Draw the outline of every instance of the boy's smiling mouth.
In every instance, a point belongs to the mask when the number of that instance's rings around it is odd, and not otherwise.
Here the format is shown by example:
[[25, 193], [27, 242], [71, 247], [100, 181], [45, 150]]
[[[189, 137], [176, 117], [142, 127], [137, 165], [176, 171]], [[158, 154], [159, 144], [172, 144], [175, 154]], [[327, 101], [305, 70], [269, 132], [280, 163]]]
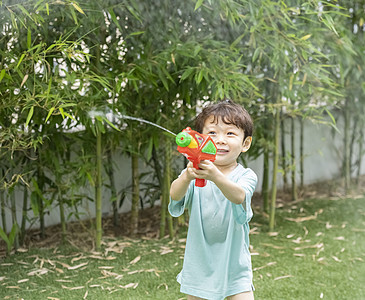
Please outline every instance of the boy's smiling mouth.
[[217, 149], [217, 154], [224, 154], [229, 152], [229, 150], [225, 149]]

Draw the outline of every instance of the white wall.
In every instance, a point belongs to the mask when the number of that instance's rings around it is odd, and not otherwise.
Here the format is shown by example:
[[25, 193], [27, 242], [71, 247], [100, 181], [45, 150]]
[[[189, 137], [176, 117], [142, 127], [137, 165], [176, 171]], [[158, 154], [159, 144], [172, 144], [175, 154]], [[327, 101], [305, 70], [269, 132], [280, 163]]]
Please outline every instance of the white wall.
[[[340, 118], [337, 124], [339, 131], [335, 131], [332, 127], [326, 126], [322, 124], [315, 124], [310, 121], [305, 121], [304, 134], [304, 184], [310, 184], [319, 181], [327, 180], [340, 177], [341, 175], [343, 151], [343, 141], [344, 137], [341, 131], [342, 127], [342, 122]], [[262, 178], [263, 174], [263, 156], [254, 161], [249, 161], [247, 165], [255, 171], [259, 178], [259, 182], [256, 191], [261, 191]], [[300, 151], [299, 139], [300, 125], [297, 121], [294, 128], [298, 136], [295, 141], [296, 149], [296, 159], [298, 164], [297, 169], [297, 183], [300, 179], [299, 169]], [[285, 125], [285, 137], [286, 151], [289, 151], [291, 146], [290, 135], [290, 123], [288, 119]], [[278, 175], [278, 187], [283, 187], [283, 177], [280, 172]], [[356, 160], [359, 154], [358, 147], [355, 146], [353, 159]], [[361, 168], [361, 174], [365, 174], [365, 156]], [[272, 170], [272, 160], [270, 160], [270, 167]], [[357, 170], [354, 170], [355, 174], [356, 174]], [[365, 144], [365, 136], [364, 141]]]

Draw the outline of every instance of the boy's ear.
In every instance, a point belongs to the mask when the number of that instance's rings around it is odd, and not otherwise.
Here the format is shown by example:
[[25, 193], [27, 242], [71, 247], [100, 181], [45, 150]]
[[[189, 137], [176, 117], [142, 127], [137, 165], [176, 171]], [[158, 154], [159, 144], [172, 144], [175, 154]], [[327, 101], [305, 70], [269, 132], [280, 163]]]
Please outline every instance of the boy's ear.
[[244, 152], [248, 151], [251, 145], [252, 141], [252, 136], [248, 136], [248, 138], [247, 136], [245, 140], [244, 140], [242, 148], [242, 152]]

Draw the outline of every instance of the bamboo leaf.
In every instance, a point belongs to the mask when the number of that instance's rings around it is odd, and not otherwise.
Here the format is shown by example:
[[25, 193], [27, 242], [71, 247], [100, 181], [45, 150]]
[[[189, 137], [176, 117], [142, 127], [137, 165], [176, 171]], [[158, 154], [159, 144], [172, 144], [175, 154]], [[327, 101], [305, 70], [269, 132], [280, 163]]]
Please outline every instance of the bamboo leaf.
[[168, 79], [173, 83], [175, 83], [173, 78], [172, 78], [170, 74], [167, 70], [166, 68], [162, 68], [162, 71], [165, 75], [167, 79]]
[[133, 36], [140, 35], [145, 33], [145, 31], [137, 31], [135, 32], [131, 32], [133, 33], [129, 34], [129, 36]]
[[33, 212], [35, 216], [38, 216], [39, 214], [39, 209], [37, 197], [37, 193], [35, 191], [31, 193], [31, 207]]
[[[142, 23], [142, 21], [137, 14], [133, 7], [129, 5], [126, 6], [126, 7], [131, 14], [140, 22]], [[133, 4], [133, 1], [132, 2]]]
[[299, 39], [304, 41], [310, 38], [311, 36], [311, 34], [307, 34], [309, 35], [306, 35]]
[[305, 73], [303, 79], [302, 83], [302, 87], [303, 87], [306, 81], [307, 77], [307, 73]]
[[52, 114], [55, 109], [55, 107], [52, 107], [48, 113], [48, 114], [46, 118], [45, 122], [46, 124], [48, 120]]
[[30, 75], [26, 74], [23, 79], [20, 86], [21, 87], [24, 85], [27, 80], [29, 76]]
[[113, 9], [111, 7], [108, 11], [114, 23], [119, 29], [120, 30], [122, 31], [122, 29], [117, 19]]
[[34, 5], [34, 9], [38, 9], [36, 8], [43, 2], [45, 1], [43, 0], [38, 0], [36, 4]]
[[31, 47], [31, 32], [30, 28], [28, 28], [27, 37], [27, 46], [29, 50]]
[[47, 97], [49, 94], [51, 89], [52, 81], [52, 76], [51, 76], [48, 84], [47, 93]]
[[23, 13], [24, 14], [29, 18], [32, 20], [34, 19], [32, 17], [27, 10], [25, 9], [23, 5], [19, 4], [17, 4], [17, 6]]
[[99, 133], [103, 133], [103, 134], [105, 133], [105, 129], [104, 125], [102, 121], [102, 117], [97, 116], [96, 119], [97, 120], [99, 121], [95, 123], [96, 127], [96, 132]]
[[186, 79], [187, 78], [193, 73], [194, 69], [195, 68], [189, 67], [191, 68], [186, 69], [182, 75], [180, 79], [180, 82]]
[[307, 62], [308, 58], [308, 53], [304, 50], [302, 50], [302, 55], [305, 61], [306, 60]]
[[64, 108], [68, 107], [72, 107], [76, 105], [75, 103], [70, 103], [66, 104], [62, 104], [61, 107]]
[[136, 92], [140, 91], [139, 90], [139, 88], [136, 80], [134, 80], [133, 79], [132, 84]]
[[59, 107], [59, 110], [61, 114], [63, 119], [65, 118], [65, 114], [63, 108], [61, 107]]
[[333, 124], [335, 125], [336, 123], [336, 121], [334, 117], [330, 111], [326, 108], [325, 109], [325, 110], [331, 119]]
[[292, 89], [294, 77], [294, 75], [293, 73], [290, 77], [289, 82], [289, 89], [291, 92]]
[[198, 0], [195, 6], [194, 10], [196, 10], [202, 5], [204, 0]]
[[242, 40], [245, 35], [245, 33], [240, 36], [231, 44], [230, 49], [231, 49], [235, 48], [238, 43]]
[[41, 47], [42, 47], [42, 46], [41, 42], [40, 44], [38, 44], [29, 49], [28, 48], [28, 52], [30, 52], [34, 50], [35, 49], [37, 49], [36, 53], [38, 53], [39, 52]]
[[82, 8], [78, 6], [77, 3], [73, 2], [71, 2], [71, 3], [76, 10], [85, 15], [84, 11], [81, 9]]
[[95, 186], [95, 182], [93, 178], [89, 172], [87, 172], [86, 175], [90, 183], [93, 187]]
[[46, 3], [46, 8], [47, 14], [49, 17], [49, 5], [50, 4]]
[[196, 83], [199, 84], [200, 84], [201, 80], [202, 82], [203, 76], [203, 70], [202, 68], [196, 76], [195, 75], [196, 79]]
[[74, 9], [73, 8], [72, 6], [70, 10], [71, 12], [71, 14], [76, 25], [78, 25], [78, 22], [76, 14]]
[[0, 73], [0, 82], [1, 82], [5, 75], [6, 71], [5, 69], [2, 69]]
[[9, 244], [9, 240], [7, 235], [1, 227], [0, 228], [0, 238], [4, 240], [7, 245]]
[[42, 191], [39, 187], [38, 183], [37, 182], [34, 178], [32, 178], [32, 182], [34, 189], [33, 193], [34, 193], [36, 197], [36, 201], [38, 201], [37, 198], [37, 196], [48, 205], [51, 202], [47, 200], [43, 195]]
[[252, 58], [252, 62], [255, 62], [257, 58], [261, 52], [261, 50], [258, 46], [258, 49], [257, 47], [254, 53]]
[[[196, 45], [198, 46], [194, 47], [193, 57], [196, 57], [201, 50], [202, 49], [200, 45]], [[190, 54], [187, 56], [192, 56]]]
[[168, 92], [169, 90], [169, 86], [167, 81], [163, 73], [160, 69], [158, 69], [158, 73], [159, 77], [161, 80], [163, 84], [163, 85]]
[[329, 28], [338, 36], [338, 32], [336, 30], [334, 26], [334, 22], [332, 17], [330, 15], [326, 14], [324, 14], [324, 18], [326, 18], [321, 21]]
[[106, 118], [104, 118], [104, 121], [108, 124], [114, 129], [118, 131], [122, 131], [120, 129], [116, 127], [113, 123]]
[[9, 244], [7, 245], [8, 247], [8, 251], [10, 251], [12, 246], [14, 243], [16, 236], [18, 232], [18, 227], [17, 223], [14, 223], [12, 227], [11, 232], [9, 234]]
[[18, 29], [17, 20], [15, 17], [14, 13], [8, 6], [7, 8], [10, 12], [11, 14], [12, 26], [17, 29]]
[[28, 114], [26, 121], [26, 122], [25, 126], [27, 127], [33, 115], [34, 111], [34, 106], [32, 106], [29, 111]]
[[70, 114], [66, 112], [64, 112], [64, 115], [69, 118], [75, 121], [74, 115], [73, 117], [71, 114]]
[[25, 53], [23, 53], [20, 58], [16, 67], [17, 68], [18, 68], [25, 56]]

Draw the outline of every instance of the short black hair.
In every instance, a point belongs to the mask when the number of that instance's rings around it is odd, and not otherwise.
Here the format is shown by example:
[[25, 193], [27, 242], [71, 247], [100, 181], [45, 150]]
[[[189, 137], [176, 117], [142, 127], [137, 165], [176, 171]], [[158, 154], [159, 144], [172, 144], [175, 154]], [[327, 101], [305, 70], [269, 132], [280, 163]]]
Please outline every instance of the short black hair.
[[208, 118], [212, 116], [214, 117], [213, 122], [217, 122], [220, 117], [222, 121], [227, 124], [232, 124], [240, 128], [244, 131], [244, 139], [249, 136], [252, 136], [253, 132], [253, 122], [251, 117], [247, 111], [240, 105], [226, 98], [225, 100], [209, 105], [203, 109], [201, 113], [196, 117], [195, 122], [195, 127], [198, 132], [202, 132], [205, 122]]

